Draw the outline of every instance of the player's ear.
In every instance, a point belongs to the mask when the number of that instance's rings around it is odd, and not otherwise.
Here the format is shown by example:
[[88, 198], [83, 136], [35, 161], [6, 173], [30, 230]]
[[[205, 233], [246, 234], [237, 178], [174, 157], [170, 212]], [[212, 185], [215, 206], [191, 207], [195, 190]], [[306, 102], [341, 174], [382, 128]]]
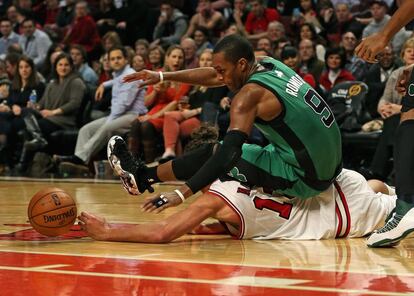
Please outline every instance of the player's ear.
[[243, 73], [244, 72], [248, 70], [248, 63], [246, 59], [242, 58], [238, 61], [238, 62]]

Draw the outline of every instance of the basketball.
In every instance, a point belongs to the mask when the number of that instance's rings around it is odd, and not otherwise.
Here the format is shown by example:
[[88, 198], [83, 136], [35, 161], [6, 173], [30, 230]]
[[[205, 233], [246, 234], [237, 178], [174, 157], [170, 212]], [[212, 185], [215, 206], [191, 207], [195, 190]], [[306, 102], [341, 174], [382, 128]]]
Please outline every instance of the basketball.
[[28, 209], [28, 216], [30, 223], [35, 230], [46, 236], [57, 236], [69, 232], [77, 217], [77, 208], [74, 199], [62, 189], [58, 188], [44, 188], [35, 194], [30, 201]]

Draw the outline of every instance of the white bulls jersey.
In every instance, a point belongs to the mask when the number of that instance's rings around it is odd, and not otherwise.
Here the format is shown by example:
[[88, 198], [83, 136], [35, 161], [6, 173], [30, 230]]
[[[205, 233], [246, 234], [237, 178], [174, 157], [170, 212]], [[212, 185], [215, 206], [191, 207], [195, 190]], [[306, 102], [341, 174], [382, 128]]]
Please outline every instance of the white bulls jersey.
[[240, 220], [240, 229], [237, 230], [228, 223], [227, 226], [232, 234], [241, 239], [324, 239], [342, 237], [361, 237], [371, 232], [383, 224], [387, 216], [395, 206], [396, 196], [392, 196], [374, 192], [369, 186], [363, 176], [354, 171], [343, 169], [334, 183], [328, 189], [317, 196], [305, 200], [297, 198], [275, 197], [256, 190], [251, 190], [243, 186], [238, 181], [215, 182], [211, 185], [209, 192], [218, 196], [225, 200], [238, 216]]

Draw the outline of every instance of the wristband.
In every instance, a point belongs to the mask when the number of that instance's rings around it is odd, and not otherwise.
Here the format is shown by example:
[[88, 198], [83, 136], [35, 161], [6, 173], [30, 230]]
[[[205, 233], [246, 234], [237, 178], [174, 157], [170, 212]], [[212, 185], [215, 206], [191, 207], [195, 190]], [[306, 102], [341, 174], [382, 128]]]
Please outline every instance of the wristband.
[[159, 74], [160, 83], [162, 83], [164, 80], [164, 76], [162, 71], [160, 71]]
[[173, 191], [179, 196], [182, 201], [183, 204], [185, 202], [185, 198], [181, 191], [177, 189]]

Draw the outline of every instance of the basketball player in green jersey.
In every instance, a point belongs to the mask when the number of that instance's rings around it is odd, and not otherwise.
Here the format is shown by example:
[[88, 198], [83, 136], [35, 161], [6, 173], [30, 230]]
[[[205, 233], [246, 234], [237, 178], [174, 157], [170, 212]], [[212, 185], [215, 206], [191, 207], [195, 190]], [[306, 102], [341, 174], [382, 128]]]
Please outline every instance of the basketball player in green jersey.
[[[218, 178], [234, 178], [243, 183], [267, 188], [284, 195], [306, 198], [316, 195], [328, 188], [340, 171], [342, 163], [340, 132], [330, 109], [324, 100], [298, 75], [283, 63], [271, 58], [263, 58], [260, 62], [256, 62], [251, 44], [245, 39], [237, 35], [224, 37], [217, 45], [213, 55], [213, 67], [161, 73], [145, 70], [125, 77], [125, 83], [143, 79], [141, 86], [159, 83], [165, 80], [213, 87], [227, 85], [230, 90], [237, 92], [232, 102], [230, 112], [230, 127], [222, 143], [218, 145], [210, 144], [171, 162], [152, 169], [144, 167], [138, 160], [133, 160], [126, 150], [126, 145], [120, 137], [115, 136], [108, 142], [108, 158], [115, 171], [119, 174], [127, 191], [133, 194], [141, 193], [150, 187], [150, 183], [171, 179], [171, 173], [176, 179], [187, 181], [180, 189], [153, 198], [154, 210], [160, 211], [169, 206], [177, 205]], [[271, 143], [265, 147], [244, 144], [254, 123]]]

